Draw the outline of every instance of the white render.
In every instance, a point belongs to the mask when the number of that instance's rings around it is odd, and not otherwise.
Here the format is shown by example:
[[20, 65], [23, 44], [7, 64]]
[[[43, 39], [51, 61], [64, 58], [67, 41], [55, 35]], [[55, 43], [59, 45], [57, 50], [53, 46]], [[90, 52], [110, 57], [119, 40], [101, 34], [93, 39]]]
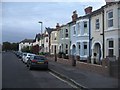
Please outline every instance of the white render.
[[19, 51], [23, 50], [21, 49], [28, 46], [30, 46], [28, 47], [32, 46], [32, 43], [26, 42], [25, 43], [21, 42], [20, 44], [19, 42]]
[[[93, 59], [96, 58], [97, 60], [96, 61], [97, 63], [101, 61], [103, 58], [103, 34], [102, 36], [103, 30], [103, 12], [102, 11], [98, 11], [97, 13], [92, 15], [91, 18], [91, 36], [92, 40], [90, 41], [92, 41], [91, 50], [92, 52], [91, 61], [93, 64]], [[99, 28], [96, 28], [96, 20], [99, 20]], [[96, 56], [94, 56], [94, 53], [96, 53]]]
[[[71, 48], [70, 46], [71, 51], [71, 55], [75, 55], [80, 56], [81, 59], [79, 60], [86, 60], [89, 55], [89, 21], [88, 17], [83, 17], [85, 18], [81, 18], [75, 22], [77, 23], [70, 26], [71, 38]], [[87, 26], [86, 31], [88, 32], [83, 31], [85, 30], [84, 26], [84, 22], [86, 22]], [[75, 33], [73, 29], [75, 27], [76, 34], [73, 33]], [[86, 50], [85, 48], [86, 45]]]
[[55, 46], [56, 48], [56, 53], [58, 53], [58, 37], [59, 39], [58, 35], [58, 31], [52, 31], [51, 34], [51, 43], [50, 48], [52, 56], [54, 53], [55, 55]]
[[[45, 36], [43, 42], [44, 40], [44, 52], [49, 52], [49, 36]], [[48, 35], [48, 33], [49, 32], [45, 31], [45, 35]]]
[[[112, 45], [114, 46], [113, 49], [114, 52], [113, 53], [116, 57], [117, 59], [119, 56], [120, 52], [119, 51], [119, 47], [120, 47], [118, 43], [120, 42], [119, 40], [120, 36], [120, 26], [119, 28], [120, 24], [119, 26], [120, 22], [119, 23], [120, 19], [120, 10], [119, 12], [120, 8], [120, 3], [115, 3], [117, 4], [108, 5], [108, 6], [104, 8], [104, 18], [106, 18], [104, 22], [105, 24], [105, 56], [108, 56], [108, 52], [109, 54], [108, 49], [109, 45], [108, 47], [108, 42], [109, 40], [113, 40], [114, 44]], [[113, 26], [112, 27], [108, 27], [107, 18], [108, 12], [111, 11], [113, 12]]]

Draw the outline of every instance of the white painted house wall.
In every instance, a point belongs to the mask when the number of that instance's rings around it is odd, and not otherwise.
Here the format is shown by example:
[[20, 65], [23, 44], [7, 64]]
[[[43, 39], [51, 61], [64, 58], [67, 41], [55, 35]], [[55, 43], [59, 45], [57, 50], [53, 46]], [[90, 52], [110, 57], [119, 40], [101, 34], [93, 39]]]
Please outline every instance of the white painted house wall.
[[[101, 35], [103, 32], [103, 15], [101, 10], [100, 12], [98, 12], [95, 14], [91, 16], [91, 32], [92, 44], [91, 48], [92, 52], [92, 57], [91, 55], [92, 60], [91, 58], [93, 64], [93, 59], [96, 58], [98, 59], [97, 62], [103, 59], [103, 35]], [[97, 21], [95, 20], [99, 20], [99, 28], [100, 29], [96, 28]], [[96, 55], [98, 56], [94, 56], [94, 53], [98, 54]]]
[[[71, 51], [71, 55], [75, 55], [80, 56], [81, 60], [86, 60], [86, 59], [89, 55], [89, 19], [87, 18], [82, 18], [76, 21], [76, 24], [75, 24], [70, 27], [71, 33], [71, 49], [70, 47]], [[86, 31], [84, 27], [84, 22], [86, 22], [87, 28], [86, 26]], [[78, 24], [79, 22], [79, 26]], [[74, 29], [75, 27], [75, 31]]]
[[[117, 4], [109, 5], [108, 6], [104, 8], [104, 13], [105, 11], [104, 15], [105, 17], [103, 18], [106, 18], [104, 22], [105, 22], [105, 56], [108, 56], [109, 54], [109, 50], [112, 49], [113, 49], [113, 55], [115, 55], [117, 59], [119, 55], [119, 43], [118, 45], [120, 36], [119, 33], [120, 35], [119, 21], [118, 23], [119, 19], [119, 16], [118, 11], [119, 13], [118, 9], [119, 10], [118, 8], [120, 8], [120, 4], [116, 3]], [[108, 27], [108, 14], [111, 10], [113, 13], [113, 19], [112, 17], [113, 21], [113, 26], [112, 27]], [[113, 48], [109, 47], [109, 41], [113, 40], [111, 41], [113, 41], [113, 47], [111, 47]]]
[[24, 43], [22, 41], [19, 45], [19, 51], [23, 50], [21, 49], [28, 46], [30, 46], [28, 47], [32, 46], [32, 43], [27, 43], [29, 42]]

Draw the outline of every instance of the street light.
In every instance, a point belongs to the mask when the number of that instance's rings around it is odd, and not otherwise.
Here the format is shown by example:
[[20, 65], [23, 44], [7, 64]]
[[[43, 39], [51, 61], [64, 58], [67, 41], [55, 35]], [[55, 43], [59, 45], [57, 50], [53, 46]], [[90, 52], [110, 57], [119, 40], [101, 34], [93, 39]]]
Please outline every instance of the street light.
[[39, 21], [38, 23], [42, 24], [41, 25], [41, 36], [42, 34], [42, 26], [43, 22]]
[[42, 51], [43, 53], [43, 42], [42, 44], [43, 40], [42, 41], [43, 37], [42, 32], [43, 22], [41, 21], [37, 22], [41, 24], [41, 41]]

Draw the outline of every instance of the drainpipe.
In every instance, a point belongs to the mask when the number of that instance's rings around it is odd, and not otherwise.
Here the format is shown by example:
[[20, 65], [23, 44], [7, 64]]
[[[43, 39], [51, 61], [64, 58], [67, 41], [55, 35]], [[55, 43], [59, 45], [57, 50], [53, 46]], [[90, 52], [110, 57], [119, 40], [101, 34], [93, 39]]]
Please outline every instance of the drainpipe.
[[103, 38], [103, 59], [105, 57], [104, 54], [105, 49], [104, 46], [105, 46], [104, 43], [104, 37], [105, 39], [104, 32], [104, 9], [102, 12], [102, 16], [103, 20], [102, 18], [103, 23], [102, 21], [103, 25], [103, 28], [102, 26], [103, 34], [102, 32]]
[[89, 58], [91, 61], [91, 16], [89, 14]]

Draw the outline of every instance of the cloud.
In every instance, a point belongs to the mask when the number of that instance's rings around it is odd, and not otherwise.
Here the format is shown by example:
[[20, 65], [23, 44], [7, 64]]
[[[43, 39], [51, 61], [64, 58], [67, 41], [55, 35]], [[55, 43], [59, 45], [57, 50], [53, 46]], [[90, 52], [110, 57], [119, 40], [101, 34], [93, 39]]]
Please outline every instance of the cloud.
[[102, 2], [106, 0], [97, 0], [99, 1], [93, 0], [16, 0], [18, 1], [14, 0], [2, 0], [2, 2]]
[[[22, 2], [18, 3], [14, 2], [4, 2], [2, 7], [3, 12], [2, 16], [3, 22], [2, 20], [3, 34], [3, 41], [6, 40], [14, 41], [21, 40], [22, 37], [23, 39], [27, 37], [30, 38], [30, 37], [34, 37], [36, 33], [39, 33], [40, 31], [41, 26], [40, 25], [38, 22], [38, 21], [42, 21], [44, 27], [55, 27], [56, 25], [56, 23], [65, 24], [71, 21], [71, 16], [73, 11], [76, 10], [77, 10], [78, 16], [84, 15], [84, 8], [89, 5], [95, 7], [94, 10], [104, 4], [105, 3], [91, 2], [83, 2], [85, 3], [79, 2], [80, 3], [76, 2], [42, 2], [38, 3], [34, 2], [35, 3], [26, 2]], [[6, 34], [9, 33], [10, 35]], [[19, 36], [16, 36], [17, 35]]]

